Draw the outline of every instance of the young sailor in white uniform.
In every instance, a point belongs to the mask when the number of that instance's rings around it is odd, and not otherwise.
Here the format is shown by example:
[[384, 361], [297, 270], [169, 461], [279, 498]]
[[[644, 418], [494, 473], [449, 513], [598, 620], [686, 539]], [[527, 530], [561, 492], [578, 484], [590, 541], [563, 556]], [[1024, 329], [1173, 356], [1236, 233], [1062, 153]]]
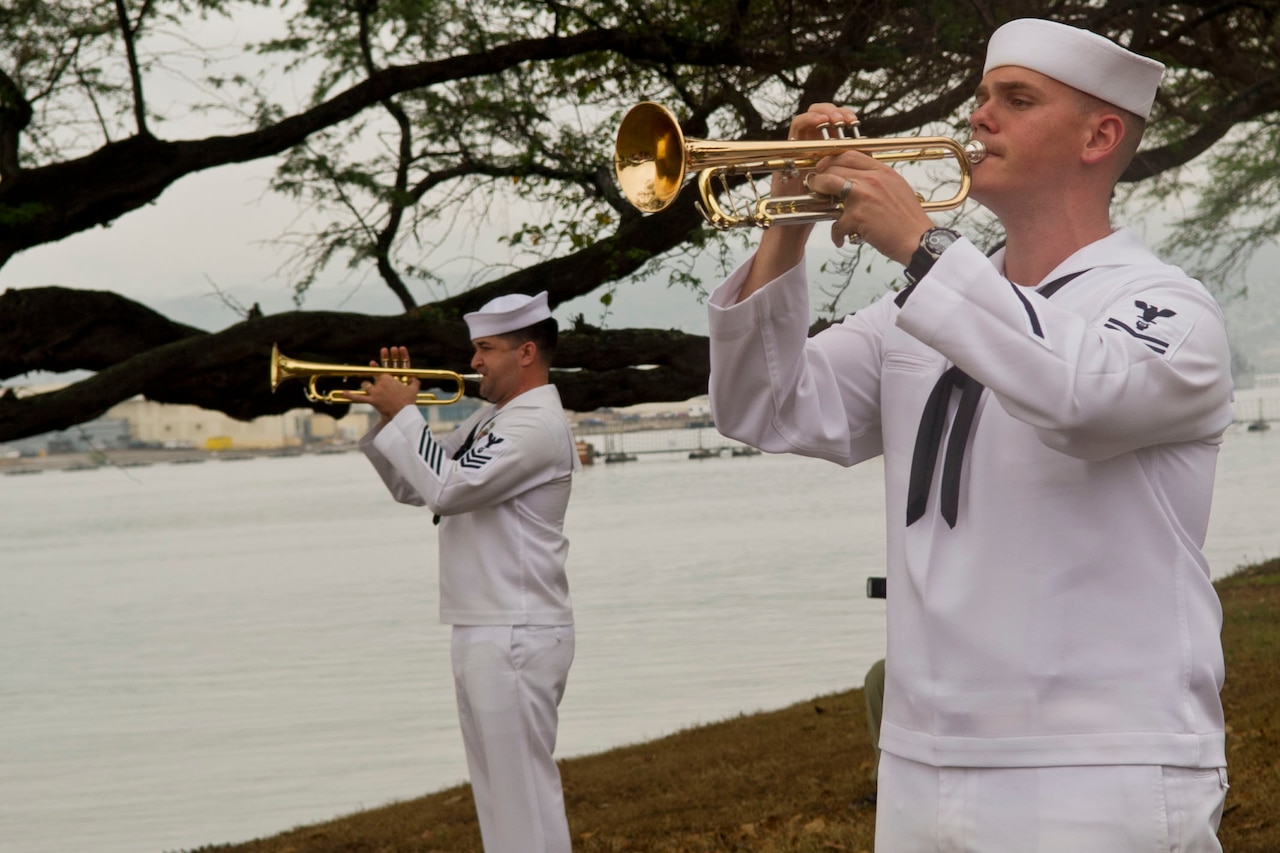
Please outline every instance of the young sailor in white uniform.
[[[1110, 192], [1135, 151], [1164, 67], [1085, 30], [1026, 18], [1002, 26], [991, 38], [970, 126], [990, 152], [974, 169], [971, 196], [999, 216], [1008, 240], [991, 259], [958, 233], [935, 228], [907, 183], [889, 167], [855, 151], [827, 158], [804, 181], [809, 190], [844, 201], [832, 239], [860, 238], [904, 267], [912, 284], [811, 338], [804, 262], [805, 225], [767, 229], [755, 255], [714, 292], [711, 302], [711, 404], [720, 431], [769, 451], [815, 456], [846, 465], [883, 455], [888, 517], [888, 638], [875, 849], [886, 851], [1213, 851], [1226, 790], [1219, 605], [1203, 555], [1218, 445], [1232, 417], [1228, 346], [1222, 314], [1203, 285], [1154, 257], [1133, 232], [1110, 225]], [[792, 120], [792, 138], [818, 138], [819, 125], [854, 122], [852, 111], [823, 103]], [[803, 194], [799, 179], [779, 175], [774, 194]]]
[[[571, 847], [559, 772], [553, 758], [560, 702], [574, 654], [573, 620], [565, 566], [568, 546], [563, 527], [573, 473], [581, 467], [571, 430], [549, 371], [558, 332], [544, 292], [533, 297], [517, 294], [500, 297], [465, 317], [474, 346], [473, 369], [481, 374], [480, 395], [490, 402], [448, 435], [435, 436], [413, 403], [419, 382], [402, 383], [386, 375], [361, 385], [382, 418], [361, 441], [361, 447], [397, 501], [431, 508], [438, 524], [441, 622], [453, 625], [452, 654], [458, 710], [484, 848], [489, 853], [567, 853]], [[381, 358], [409, 365], [406, 348], [383, 349]]]

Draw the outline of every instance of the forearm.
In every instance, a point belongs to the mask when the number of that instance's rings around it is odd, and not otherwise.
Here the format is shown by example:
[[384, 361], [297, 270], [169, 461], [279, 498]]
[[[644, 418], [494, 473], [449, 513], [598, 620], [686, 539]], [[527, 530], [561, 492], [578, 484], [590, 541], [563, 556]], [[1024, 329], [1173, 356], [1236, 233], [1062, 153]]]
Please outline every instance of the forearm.
[[398, 502], [418, 506], [425, 505], [422, 497], [410, 482], [397, 471], [395, 466], [376, 445], [376, 439], [386, 425], [381, 423], [372, 428], [359, 440], [359, 446], [393, 497]]
[[735, 301], [740, 303], [763, 288], [770, 282], [779, 278], [802, 263], [805, 255], [805, 246], [813, 225], [775, 226], [765, 231]]
[[[874, 327], [881, 319], [809, 339], [807, 285], [802, 268], [793, 268], [745, 305], [734, 301], [747, 269], [737, 270], [709, 299], [711, 342], [710, 401], [719, 431], [769, 452], [792, 452], [826, 459], [847, 465], [880, 453], [878, 426], [878, 334]], [[887, 311], [885, 306], [871, 306], [863, 311], [878, 318]]]

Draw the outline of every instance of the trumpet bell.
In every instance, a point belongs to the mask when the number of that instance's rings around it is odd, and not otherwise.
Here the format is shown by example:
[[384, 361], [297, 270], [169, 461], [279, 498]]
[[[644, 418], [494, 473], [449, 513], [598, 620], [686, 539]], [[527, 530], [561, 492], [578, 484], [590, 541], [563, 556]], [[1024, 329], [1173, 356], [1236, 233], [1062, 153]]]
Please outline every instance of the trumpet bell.
[[414, 378], [422, 382], [437, 381], [456, 387], [453, 396], [442, 397], [430, 392], [419, 393], [414, 400], [418, 406], [451, 404], [461, 399], [465, 392], [465, 379], [479, 379], [473, 375], [463, 375], [452, 371], [435, 369], [422, 369], [394, 366], [377, 367], [309, 362], [290, 358], [279, 351], [278, 345], [273, 344], [269, 368], [272, 393], [284, 382], [297, 378], [305, 382], [304, 394], [309, 401], [336, 405], [349, 404], [353, 401], [345, 395], [357, 398], [369, 396], [364, 391], [340, 389], [323, 391], [317, 386], [321, 379], [335, 377], [370, 377], [384, 374], [392, 376], [405, 383]]
[[279, 352], [278, 345], [273, 344], [272, 353], [270, 363], [270, 383], [273, 394], [282, 382], [289, 378], [292, 378], [292, 374], [286, 372], [290, 369], [288, 363], [293, 361], [285, 357]]
[[628, 111], [619, 128], [615, 149], [615, 171], [624, 194], [630, 203], [642, 212], [653, 213], [666, 208], [677, 196], [685, 181], [686, 169], [685, 137], [673, 114], [666, 108], [654, 102], [642, 102]]

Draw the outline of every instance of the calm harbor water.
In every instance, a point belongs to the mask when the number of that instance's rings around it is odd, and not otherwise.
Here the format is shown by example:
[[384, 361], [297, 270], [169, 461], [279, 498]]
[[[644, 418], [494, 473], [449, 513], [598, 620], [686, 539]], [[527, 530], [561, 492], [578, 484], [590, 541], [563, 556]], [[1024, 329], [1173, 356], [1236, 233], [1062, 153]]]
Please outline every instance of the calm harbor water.
[[[0, 480], [0, 851], [7, 853], [157, 853], [255, 837], [443, 788], [466, 778], [448, 664], [448, 629], [436, 623], [436, 538], [422, 510], [394, 505], [361, 455], [350, 454], [58, 472]], [[637, 462], [589, 467], [576, 481], [570, 513], [570, 575], [578, 627], [578, 653], [562, 709], [560, 757], [580, 755], [855, 686], [883, 649], [884, 603], [864, 598], [865, 577], [882, 573], [884, 512], [878, 461], [850, 469], [784, 455], [689, 460], [686, 452], [644, 453], [690, 442], [686, 435], [593, 438], [601, 450], [641, 451]], [[1208, 548], [1214, 575], [1280, 553], [1273, 498], [1280, 475], [1280, 432], [1248, 433], [1240, 425], [1223, 445]]]

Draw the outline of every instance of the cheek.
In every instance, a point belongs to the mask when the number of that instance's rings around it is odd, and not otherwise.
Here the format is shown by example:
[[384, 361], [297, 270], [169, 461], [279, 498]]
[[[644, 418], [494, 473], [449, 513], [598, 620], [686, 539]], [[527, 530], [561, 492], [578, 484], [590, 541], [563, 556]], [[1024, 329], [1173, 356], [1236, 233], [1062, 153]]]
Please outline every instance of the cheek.
[[1026, 134], [1016, 137], [1007, 139], [1002, 149], [1002, 156], [998, 159], [1004, 171], [1016, 174], [1035, 173], [1054, 159], [1049, 141], [1031, 134]]
[[1079, 131], [1078, 124], [1061, 121], [1046, 121], [1044, 123], [1028, 129], [1021, 147], [1024, 152], [1042, 162], [1053, 162], [1069, 159], [1078, 154]]

